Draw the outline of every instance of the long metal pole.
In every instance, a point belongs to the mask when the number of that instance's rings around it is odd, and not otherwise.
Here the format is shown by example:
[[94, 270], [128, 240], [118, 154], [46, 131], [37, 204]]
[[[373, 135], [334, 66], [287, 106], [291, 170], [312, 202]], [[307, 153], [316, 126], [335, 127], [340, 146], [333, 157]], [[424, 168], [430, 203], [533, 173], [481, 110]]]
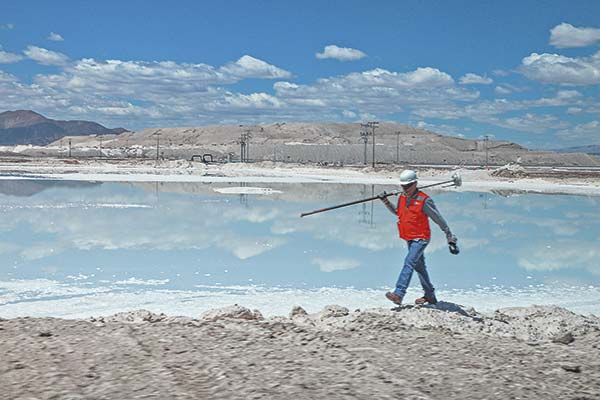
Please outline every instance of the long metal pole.
[[[342, 204], [324, 208], [305, 213], [300, 214], [300, 217], [303, 217], [319, 213], [336, 209], [353, 205], [375, 200], [383, 197], [387, 197], [397, 195], [403, 193], [403, 191], [396, 191], [394, 192], [388, 193], [363, 199], [357, 200]], [[425, 188], [446, 184], [450, 183], [454, 183], [454, 186], [461, 186], [460, 177], [455, 177], [451, 180], [449, 180], [418, 187], [418, 190]]]
[[[350, 202], [317, 210], [305, 213], [300, 214], [300, 217], [303, 217], [319, 213], [336, 209], [366, 202], [378, 199], [380, 197], [378, 196], [373, 196], [375, 197], [370, 197], [365, 199], [357, 200]], [[386, 194], [385, 197], [396, 195], [401, 192], [394, 192], [392, 193]]]

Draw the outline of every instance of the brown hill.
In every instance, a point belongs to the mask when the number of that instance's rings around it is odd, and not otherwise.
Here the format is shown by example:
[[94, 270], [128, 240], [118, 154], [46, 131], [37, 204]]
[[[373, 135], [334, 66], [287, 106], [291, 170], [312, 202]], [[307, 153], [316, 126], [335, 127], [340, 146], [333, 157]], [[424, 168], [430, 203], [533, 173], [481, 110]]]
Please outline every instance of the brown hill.
[[78, 136], [94, 134], [116, 134], [124, 132], [122, 128], [112, 129], [107, 128], [97, 123], [88, 121], [65, 121], [49, 119], [31, 110], [19, 110], [15, 111], [8, 111], [0, 113], [0, 145], [30, 144], [41, 145], [45, 145], [66, 136]]
[[[166, 158], [189, 159], [194, 155], [211, 154], [215, 160], [240, 160], [240, 141], [242, 134], [249, 132], [251, 136], [246, 144], [246, 158], [257, 162], [264, 160], [298, 162], [303, 163], [372, 164], [372, 135], [366, 147], [361, 140], [361, 125], [356, 123], [275, 123], [252, 126], [228, 125], [172, 128], [148, 128], [136, 133], [128, 132], [109, 137], [103, 136], [72, 138], [73, 149], [81, 149], [81, 154], [91, 154], [89, 149], [96, 149], [104, 155], [119, 157], [155, 157], [158, 144], [160, 156]], [[580, 166], [600, 166], [600, 157], [579, 153], [563, 154], [547, 151], [537, 151], [529, 150], [513, 142], [473, 140], [447, 136], [401, 124], [382, 122], [376, 130], [376, 159], [378, 163], [442, 164], [447, 165], [483, 165], [487, 162], [491, 165], [502, 165], [511, 162], [527, 165]], [[53, 143], [56, 148], [61, 143]]]

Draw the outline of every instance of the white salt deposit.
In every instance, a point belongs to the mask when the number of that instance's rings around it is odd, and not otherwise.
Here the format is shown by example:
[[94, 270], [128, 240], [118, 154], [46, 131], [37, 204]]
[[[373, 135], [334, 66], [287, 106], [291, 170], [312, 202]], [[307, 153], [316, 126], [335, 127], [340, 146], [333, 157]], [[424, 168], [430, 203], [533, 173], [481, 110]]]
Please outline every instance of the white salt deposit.
[[266, 187], [223, 187], [221, 188], [213, 188], [213, 191], [224, 194], [244, 194], [263, 195], [267, 195], [279, 193], [283, 193], [281, 191]]
[[[168, 280], [147, 280], [132, 278], [100, 284], [77, 280], [62, 282], [44, 279], [0, 281], [0, 318], [12, 318], [22, 316], [43, 317], [84, 318], [139, 309], [147, 309], [157, 313], [195, 317], [208, 310], [237, 304], [253, 309], [258, 309], [266, 316], [286, 316], [293, 307], [299, 305], [309, 312], [317, 312], [328, 304], [337, 304], [351, 310], [392, 306], [383, 295], [386, 289], [361, 289], [328, 287], [315, 289], [251, 286], [198, 286], [194, 289], [177, 290], [166, 287]], [[490, 313], [499, 308], [537, 305], [556, 305], [578, 313], [600, 315], [600, 287], [590, 286], [583, 287], [569, 286], [541, 286], [530, 288], [505, 288], [499, 287], [475, 290], [438, 290], [439, 299]], [[421, 296], [421, 292], [410, 288], [406, 297], [408, 305], [413, 299]]]

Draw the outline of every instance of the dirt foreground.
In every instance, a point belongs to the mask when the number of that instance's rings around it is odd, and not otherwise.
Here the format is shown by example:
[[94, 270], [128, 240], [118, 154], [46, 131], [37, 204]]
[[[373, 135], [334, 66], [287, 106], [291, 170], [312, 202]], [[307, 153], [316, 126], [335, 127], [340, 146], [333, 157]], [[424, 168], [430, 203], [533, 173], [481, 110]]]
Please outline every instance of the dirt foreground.
[[441, 303], [435, 306], [350, 311], [340, 306], [329, 306], [319, 313], [308, 315], [298, 306], [286, 317], [262, 318], [259, 312], [236, 306], [210, 311], [196, 319], [139, 311], [85, 320], [66, 320], [47, 318], [22, 318], [0, 321], [0, 385], [5, 399], [255, 399], [356, 399], [496, 399], [519, 398], [542, 399], [600, 399], [600, 318], [581, 316], [557, 307], [533, 307], [504, 309], [487, 316], [451, 303]]

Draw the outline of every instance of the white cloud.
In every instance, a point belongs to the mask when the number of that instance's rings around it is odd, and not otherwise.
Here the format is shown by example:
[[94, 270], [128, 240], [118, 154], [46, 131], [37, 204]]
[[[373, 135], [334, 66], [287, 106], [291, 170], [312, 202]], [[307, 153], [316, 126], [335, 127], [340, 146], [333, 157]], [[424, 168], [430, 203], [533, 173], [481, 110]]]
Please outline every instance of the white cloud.
[[511, 91], [510, 88], [507, 87], [502, 85], [498, 85], [494, 90], [495, 93], [501, 95], [506, 95], [512, 93], [512, 89]]
[[463, 118], [468, 118], [474, 121], [487, 123], [515, 130], [540, 133], [550, 129], [563, 129], [567, 127], [566, 123], [551, 115], [540, 116], [529, 113], [523, 116], [508, 118], [500, 118], [499, 115], [510, 112], [528, 110], [532, 108], [583, 105], [584, 101], [581, 93], [574, 90], [559, 90], [552, 96], [531, 100], [509, 100], [501, 98], [490, 101], [485, 100], [470, 104], [464, 107], [459, 107], [454, 104], [437, 106], [433, 104], [415, 108], [412, 113], [422, 118], [435, 118], [449, 120]]
[[50, 32], [50, 33], [47, 38], [47, 40], [54, 41], [64, 41], [64, 38], [59, 34], [54, 32]]
[[316, 257], [311, 260], [312, 264], [318, 265], [321, 271], [326, 272], [331, 272], [339, 270], [346, 270], [355, 268], [361, 265], [359, 261], [351, 259], [337, 258], [327, 259]]
[[271, 208], [256, 207], [251, 209], [239, 208], [235, 208], [227, 209], [223, 214], [224, 217], [229, 220], [241, 221], [245, 221], [253, 223], [262, 223], [275, 220], [279, 215], [279, 210]]
[[539, 133], [544, 132], [548, 129], [557, 129], [566, 128], [566, 123], [551, 115], [537, 115], [530, 113], [520, 116], [500, 119], [500, 115], [510, 112], [526, 110], [536, 107], [553, 106], [575, 104], [581, 101], [572, 93], [562, 93], [558, 92], [556, 96], [534, 100], [513, 101], [505, 99], [496, 99], [492, 101], [482, 101], [462, 107], [458, 107], [454, 105], [438, 107], [434, 105], [419, 107], [413, 110], [414, 114], [423, 118], [435, 118], [449, 120], [463, 118], [468, 118], [474, 121], [487, 123], [516, 130]]
[[361, 113], [360, 116], [360, 120], [363, 121], [372, 121], [377, 119], [377, 117], [375, 114], [369, 113]]
[[[536, 116], [532, 113], [520, 117], [500, 118], [501, 114], [513, 111], [524, 111], [534, 107], [562, 106], [589, 109], [591, 101], [576, 90], [560, 90], [551, 95], [535, 100], [509, 100], [481, 101], [479, 92], [468, 86], [459, 85], [448, 73], [432, 67], [422, 67], [409, 71], [392, 71], [380, 68], [319, 79], [309, 84], [301, 84], [284, 80], [293, 78], [290, 72], [247, 55], [219, 67], [205, 64], [178, 63], [171, 61], [136, 61], [81, 59], [67, 62], [67, 56], [63, 55], [53, 62], [64, 62], [58, 73], [36, 75], [33, 84], [21, 83], [13, 76], [0, 72], [0, 108], [32, 108], [42, 112], [59, 109], [69, 114], [98, 120], [108, 125], [123, 125], [132, 129], [140, 128], [134, 124], [171, 126], [184, 124], [243, 123], [257, 123], [292, 120], [326, 120], [330, 121], [384, 119], [390, 114], [406, 112], [411, 120], [428, 124], [425, 118], [455, 119], [464, 118], [519, 130], [532, 131], [536, 122], [540, 123], [539, 132], [549, 129], [568, 129], [559, 119], [550, 120], [548, 116]], [[248, 78], [277, 79], [273, 86], [273, 92], [240, 93], [227, 87]], [[427, 125], [457, 136], [463, 133], [451, 125]], [[47, 50], [30, 46], [28, 56], [32, 56], [35, 49], [39, 60], [52, 53]], [[498, 87], [515, 92], [523, 89], [502, 82]]]
[[424, 121], [419, 121], [414, 125], [418, 128], [428, 130], [434, 132], [452, 136], [463, 138], [465, 137], [464, 132], [470, 130], [467, 128], [460, 128], [455, 126], [444, 124], [434, 124], [428, 123]]
[[43, 65], [51, 65], [62, 66], [66, 65], [69, 60], [67, 56], [61, 53], [49, 50], [35, 46], [28, 46], [24, 53], [27, 57]]
[[413, 114], [419, 117], [424, 118], [431, 118], [447, 120], [451, 120], [456, 119], [467, 116], [468, 112], [464, 108], [458, 107], [453, 104], [448, 105], [443, 103], [441, 106], [429, 106], [417, 107], [412, 110]]
[[278, 82], [276, 82], [273, 86], [275, 90], [280, 90], [282, 91], [287, 90], [291, 90], [298, 89], [299, 87], [299, 85], [293, 83], [282, 81]]
[[[343, 76], [319, 79], [315, 85], [274, 85], [275, 91], [284, 96], [296, 96], [300, 94], [308, 95], [322, 91], [335, 92], [337, 96], [346, 91], [369, 91], [380, 96], [393, 96], [397, 94], [397, 90], [421, 89], [425, 90], [441, 88], [450, 88], [455, 84], [451, 76], [435, 68], [425, 67], [404, 73], [394, 72], [379, 68], [362, 72], [356, 72]], [[455, 92], [445, 92], [451, 96], [469, 96], [473, 92], [467, 92], [459, 89]]]
[[[211, 203], [199, 203], [190, 199], [175, 199], [172, 208], [166, 209], [150, 207], [144, 209], [149, 216], [140, 220], [138, 216], [119, 212], [120, 229], [116, 232], [112, 223], [115, 209], [94, 208], [93, 204], [120, 204], [124, 203], [151, 204], [153, 195], [147, 191], [136, 191], [135, 197], [124, 197], [120, 195], [103, 195], [98, 193], [87, 199], [92, 204], [67, 209], [59, 207], [48, 209], [49, 219], [38, 222], [37, 207], [30, 208], [26, 205], [36, 205], [49, 198], [36, 196], [19, 200], [20, 208], [10, 209], [11, 218], [0, 221], [3, 229], [23, 223], [35, 227], [35, 232], [48, 237], [34, 246], [23, 246], [0, 241], [0, 254], [4, 251], [16, 252], [21, 256], [29, 260], [40, 259], [54, 255], [66, 248], [76, 248], [81, 250], [98, 249], [149, 249], [163, 250], [186, 249], [195, 250], [213, 247], [226, 251], [240, 259], [246, 259], [266, 253], [288, 242], [285, 238], [266, 236], [256, 236], [248, 232], [243, 233], [230, 228], [242, 220], [252, 223], [264, 223], [273, 220], [275, 213], [285, 215], [281, 207], [260, 207], [260, 211], [252, 208], [232, 207], [229, 202]], [[59, 205], [61, 201], [51, 196], [50, 203]], [[250, 212], [252, 216], [245, 216], [244, 212]]]
[[11, 23], [6, 23], [8, 24], [2, 24], [0, 25], [0, 29], [3, 29], [10, 30], [14, 29], [15, 25]]
[[5, 64], [14, 63], [19, 61], [23, 59], [21, 55], [13, 53], [3, 51], [0, 46], [0, 64]]
[[549, 129], [560, 128], [564, 128], [568, 125], [553, 115], [540, 115], [529, 113], [527, 113], [521, 116], [506, 118], [505, 119], [499, 118], [491, 118], [489, 122], [505, 128], [534, 133], [544, 133]]
[[0, 242], [0, 254], [4, 255], [5, 254], [16, 252], [20, 250], [20, 247], [12, 243], [4, 242]]
[[510, 75], [511, 72], [509, 71], [504, 70], [500, 69], [496, 69], [491, 72], [494, 74], [494, 75], [504, 77]]
[[[211, 91], [210, 86], [232, 84], [247, 78], [277, 79], [290, 76], [290, 73], [267, 63], [249, 56], [244, 56], [237, 61], [218, 68], [205, 64], [180, 64], [170, 61], [153, 62], [112, 60], [102, 61], [91, 59], [82, 59], [65, 68], [64, 73], [59, 75], [38, 76], [37, 84], [54, 88], [65, 88], [76, 91], [92, 90], [97, 93], [114, 95], [133, 96], [143, 94], [154, 96], [171, 96], [175, 93], [206, 93]], [[213, 94], [217, 90], [212, 89]]]
[[289, 72], [269, 64], [259, 59], [257, 59], [248, 55], [245, 55], [234, 63], [230, 63], [222, 67], [219, 72], [227, 74], [238, 79], [250, 78], [271, 79], [278, 79], [289, 78], [293, 75]]
[[286, 239], [278, 238], [246, 238], [237, 237], [228, 239], [219, 241], [216, 245], [231, 251], [233, 255], [242, 260], [257, 256], [264, 253], [272, 250], [277, 247], [284, 245], [287, 241]]
[[495, 89], [494, 92], [499, 95], [505, 95], [513, 93], [524, 92], [530, 90], [531, 88], [527, 86], [520, 86], [514, 85], [504, 82], [505, 83], [498, 84]]
[[0, 71], [0, 83], [12, 83], [16, 82], [16, 77], [1, 70]]
[[592, 106], [592, 107], [585, 109], [585, 113], [595, 114], [599, 114], [600, 116], [600, 104], [597, 103]]
[[333, 45], [329, 45], [324, 48], [323, 53], [316, 53], [315, 55], [317, 59], [336, 59], [340, 61], [355, 61], [367, 57], [365, 53], [359, 50], [350, 48], [340, 47]]
[[527, 253], [519, 258], [518, 264], [525, 269], [535, 271], [554, 271], [566, 268], [578, 268], [585, 269], [596, 275], [600, 275], [600, 265], [597, 261], [600, 256], [600, 252], [594, 242], [584, 242], [580, 240], [578, 241], [562, 241], [549, 247], [543, 244], [535, 245], [528, 249]]
[[600, 29], [595, 28], [583, 27], [579, 28], [564, 22], [551, 29], [551, 34], [549, 43], [558, 48], [569, 48], [589, 46], [600, 40]]
[[342, 113], [343, 117], [346, 118], [350, 118], [350, 119], [358, 117], [356, 116], [358, 115], [354, 112], [349, 110], [343, 110]]
[[473, 73], [467, 73], [459, 79], [459, 83], [463, 85], [476, 84], [480, 84], [487, 85], [493, 83], [492, 79], [487, 77], [483, 77]]
[[538, 106], [562, 106], [578, 104], [583, 97], [581, 93], [575, 90], [558, 90], [554, 97], [543, 98], [529, 102], [531, 105]]
[[524, 75], [530, 79], [546, 83], [566, 85], [591, 85], [600, 83], [600, 51], [590, 57], [572, 58], [556, 54], [550, 54], [546, 53], [542, 54], [532, 53], [530, 56], [523, 58], [521, 66], [517, 69]]
[[[241, 94], [227, 91], [224, 87], [248, 78], [271, 78], [290, 77], [290, 73], [249, 56], [245, 56], [222, 67], [215, 67], [204, 64], [181, 64], [169, 61], [156, 62], [82, 59], [63, 65], [59, 74], [37, 75], [32, 85], [19, 83], [12, 75], [2, 73], [0, 83], [3, 96], [0, 96], [0, 108], [33, 108], [42, 113], [59, 109], [91, 119], [96, 119], [108, 124], [132, 126], [135, 121], [146, 124], [199, 124], [199, 115], [203, 123], [220, 123], [225, 117], [246, 120], [251, 117], [253, 122], [262, 122], [254, 118], [271, 118], [285, 102], [272, 95], [264, 93]], [[34, 49], [30, 49], [29, 55], [39, 58]], [[271, 110], [259, 114], [256, 110]], [[150, 118], [155, 122], [148, 122]]]
[[[449, 108], [455, 102], [467, 102], [475, 100], [479, 97], [479, 92], [457, 86], [450, 75], [435, 68], [424, 67], [406, 72], [389, 71], [381, 68], [339, 76], [320, 79], [311, 84], [303, 85], [280, 82], [274, 84], [275, 96], [290, 106], [302, 106], [302, 110], [292, 110], [306, 113], [307, 118], [315, 119], [315, 112], [320, 112], [322, 117], [327, 110], [336, 111], [337, 118], [346, 110], [350, 110], [361, 118], [367, 115], [380, 117], [384, 115], [422, 107], [427, 110], [437, 107]], [[308, 105], [319, 106], [320, 110], [307, 108]]]
[[248, 95], [237, 93], [228, 95], [224, 100], [213, 102], [210, 106], [211, 109], [223, 108], [226, 109], [236, 108], [241, 109], [261, 109], [280, 108], [284, 106], [284, 103], [279, 99], [266, 93], [253, 93]]
[[579, 124], [569, 129], [564, 129], [557, 132], [556, 136], [560, 137], [564, 139], [583, 140], [587, 141], [589, 143], [600, 143], [600, 121], [594, 120], [587, 123]]
[[50, 242], [48, 243], [43, 243], [25, 247], [20, 252], [20, 256], [26, 260], [35, 260], [44, 258], [55, 255], [60, 253], [64, 250], [64, 246], [58, 242]]

